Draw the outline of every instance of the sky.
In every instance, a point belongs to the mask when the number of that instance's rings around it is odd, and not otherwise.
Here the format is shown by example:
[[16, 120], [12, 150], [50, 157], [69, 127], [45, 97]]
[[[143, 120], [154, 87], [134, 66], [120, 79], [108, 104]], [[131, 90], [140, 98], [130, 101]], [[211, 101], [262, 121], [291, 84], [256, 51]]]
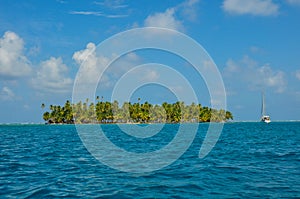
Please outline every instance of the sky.
[[[259, 121], [261, 108], [261, 91], [265, 93], [266, 109], [272, 120], [300, 120], [300, 4], [300, 0], [231, 0], [215, 1], [193, 0], [169, 0], [157, 1], [143, 0], [137, 1], [115, 0], [74, 1], [66, 0], [48, 0], [44, 1], [32, 0], [20, 1], [0, 0], [0, 123], [42, 123], [42, 113], [47, 110], [40, 107], [43, 102], [48, 108], [50, 104], [64, 105], [65, 100], [72, 100], [74, 84], [80, 70], [85, 72], [91, 77], [117, 53], [121, 45], [115, 42], [111, 47], [109, 55], [93, 54], [100, 44], [116, 34], [135, 28], [156, 27], [171, 29], [185, 34], [203, 47], [217, 67], [225, 86], [227, 109], [233, 113], [235, 121]], [[196, 93], [199, 101], [204, 107], [212, 104], [209, 90], [201, 75], [197, 74], [189, 62], [171, 53], [154, 49], [144, 49], [123, 54], [107, 69], [96, 86], [95, 95], [103, 96], [105, 100], [111, 100], [112, 92], [118, 81], [128, 73], [127, 78], [139, 78], [155, 83], [142, 86], [130, 94], [129, 99], [134, 102], [140, 97], [142, 102], [147, 101], [151, 103], [173, 102], [177, 100], [177, 95], [187, 96], [187, 85], [173, 78], [178, 74], [185, 77]], [[168, 39], [172, 40], [172, 35], [162, 35], [149, 31], [153, 38], [163, 41]], [[172, 83], [166, 87], [155, 84], [160, 78]], [[84, 56], [92, 53], [89, 61], [84, 62]], [[157, 63], [168, 66], [163, 68], [156, 64], [147, 63]], [[186, 104], [190, 103], [192, 98], [186, 98]], [[182, 45], [173, 40], [171, 44]]]

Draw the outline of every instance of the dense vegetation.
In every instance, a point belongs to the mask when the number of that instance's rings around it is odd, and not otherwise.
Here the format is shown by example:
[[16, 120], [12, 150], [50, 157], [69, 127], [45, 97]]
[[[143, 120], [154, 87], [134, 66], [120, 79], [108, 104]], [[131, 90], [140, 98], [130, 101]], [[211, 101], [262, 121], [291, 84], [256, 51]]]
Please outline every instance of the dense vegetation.
[[[202, 107], [201, 104], [197, 104], [193, 103], [189, 105], [185, 105], [184, 102], [177, 102], [172, 104], [165, 102], [161, 105], [153, 105], [147, 102], [143, 103], [140, 103], [140, 99], [135, 103], [126, 102], [120, 107], [118, 101], [110, 102], [101, 100], [101, 102], [97, 96], [97, 104], [89, 103], [88, 99], [84, 102], [79, 102], [75, 104], [71, 104], [68, 100], [63, 106], [55, 105], [49, 105], [50, 112], [46, 111], [43, 115], [43, 119], [48, 123], [65, 123], [70, 124], [75, 123], [168, 123], [191, 122], [224, 122], [233, 119], [232, 113], [224, 110], [218, 110], [207, 107]], [[44, 108], [45, 104], [42, 104], [42, 108]]]

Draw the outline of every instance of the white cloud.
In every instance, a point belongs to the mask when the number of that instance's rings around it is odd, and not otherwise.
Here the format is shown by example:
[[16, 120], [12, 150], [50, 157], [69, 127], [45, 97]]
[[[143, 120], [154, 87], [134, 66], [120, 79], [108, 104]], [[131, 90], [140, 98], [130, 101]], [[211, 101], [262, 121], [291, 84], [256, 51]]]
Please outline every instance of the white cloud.
[[13, 100], [15, 97], [15, 95], [13, 91], [9, 88], [5, 86], [5, 88], [4, 86], [0, 92], [0, 99], [3, 100]]
[[285, 92], [284, 91], [286, 87], [286, 81], [284, 76], [285, 76], [284, 72], [280, 71], [273, 71], [273, 70], [269, 65], [265, 65], [261, 67], [257, 69], [256, 68], [257, 74], [258, 76], [261, 81], [257, 81], [256, 84], [258, 87], [263, 86], [272, 87], [276, 89], [275, 91], [279, 93]]
[[172, 29], [179, 31], [183, 31], [184, 29], [182, 22], [176, 19], [175, 16], [175, 8], [170, 8], [165, 11], [166, 12], [160, 13], [156, 13], [147, 17], [144, 22], [144, 26], [149, 27], [156, 27]]
[[106, 0], [99, 2], [95, 1], [94, 4], [97, 5], [104, 6], [110, 9], [121, 9], [126, 8], [129, 6], [126, 4], [124, 4], [123, 0]]
[[[82, 87], [97, 83], [102, 72], [101, 78], [99, 82], [99, 88], [108, 88], [112, 86], [122, 75], [132, 68], [140, 63], [140, 59], [138, 55], [134, 53], [129, 53], [119, 58], [118, 58], [113, 54], [109, 57], [101, 56], [103, 55], [99, 55], [95, 52], [96, 47], [94, 43], [88, 43], [85, 49], [78, 51], [73, 54], [73, 58], [80, 66], [80, 70], [78, 76], [80, 79], [80, 81], [83, 81], [82, 77], [84, 77], [84, 83], [88, 85], [82, 85]], [[118, 59], [108, 66], [109, 63], [115, 59], [116, 58]]]
[[101, 9], [102, 11], [104, 6], [105, 7], [107, 8], [103, 10], [109, 10], [110, 13], [105, 12], [93, 11], [73, 11], [69, 12], [69, 14], [80, 15], [88, 15], [101, 17], [112, 18], [122, 18], [127, 17], [129, 16], [129, 12], [127, 8], [127, 12], [125, 9], [129, 6], [128, 5], [123, 3], [123, 0], [105, 0], [103, 1], [94, 1], [93, 4], [101, 7]]
[[299, 80], [300, 80], [300, 70], [297, 70], [295, 73], [296, 78]]
[[253, 54], [261, 55], [265, 55], [266, 53], [264, 49], [257, 46], [251, 46], [249, 49], [249, 51]]
[[285, 92], [286, 84], [285, 73], [279, 70], [275, 71], [269, 64], [265, 64], [261, 66], [258, 65], [258, 63], [247, 56], [244, 56], [243, 59], [236, 61], [229, 59], [226, 64], [224, 71], [225, 75], [224, 77], [234, 86], [238, 85], [239, 87], [245, 83], [252, 89], [256, 89], [260, 90], [268, 88], [276, 90], [274, 91], [280, 93]]
[[93, 43], [88, 43], [85, 49], [78, 51], [73, 54], [73, 59], [80, 65], [79, 78], [83, 76], [88, 78], [85, 78], [85, 83], [88, 84], [92, 84], [98, 80], [99, 76], [100, 73], [104, 70], [106, 66], [109, 62], [109, 59], [103, 56], [97, 56], [95, 51], [96, 47], [97, 46]]
[[199, 0], [188, 0], [184, 2], [178, 6], [177, 7], [177, 8], [185, 19], [192, 21], [195, 21], [197, 19], [198, 9], [197, 11], [197, 6], [199, 2]]
[[69, 12], [69, 14], [78, 15], [88, 15], [97, 16], [111, 18], [121, 18], [128, 17], [128, 15], [114, 14], [108, 14], [100, 12], [94, 11], [73, 11]]
[[89, 15], [100, 16], [104, 14], [102, 12], [90, 11], [71, 11], [70, 14], [79, 15]]
[[226, 64], [225, 71], [226, 74], [231, 73], [229, 74], [233, 73], [238, 72], [240, 68], [239, 66], [234, 60], [230, 59], [229, 59]]
[[[144, 27], [155, 27], [171, 29], [183, 32], [185, 31], [185, 26], [184, 28], [183, 21], [185, 20], [194, 21], [197, 19], [198, 9], [197, 11], [198, 6], [197, 6], [200, 0], [187, 0], [183, 2], [174, 7], [167, 8], [164, 12], [160, 12], [154, 13], [148, 16], [144, 21]], [[158, 35], [156, 34], [165, 35], [166, 33], [167, 32], [160, 30], [151, 30], [151, 34]], [[137, 27], [137, 23], [133, 23], [133, 27]], [[179, 17], [183, 19], [184, 20], [179, 20]]]
[[73, 58], [78, 64], [82, 64], [89, 56], [93, 57], [95, 54], [96, 45], [93, 43], [88, 43], [86, 47], [86, 49], [78, 51], [73, 54]]
[[277, 15], [279, 11], [279, 6], [276, 4], [271, 0], [247, 0], [249, 1], [241, 0], [224, 0], [222, 7], [223, 7], [224, 11], [229, 12], [227, 13], [238, 15], [242, 15], [247, 14], [257, 16], [268, 16]]
[[160, 75], [157, 69], [153, 69], [152, 67], [148, 66], [141, 66], [139, 67], [134, 69], [129, 72], [133, 74], [126, 74], [132, 76], [131, 79], [136, 79], [137, 82], [153, 82], [157, 81], [160, 77]]
[[156, 81], [159, 77], [159, 76], [158, 72], [153, 70], [149, 70], [143, 78], [144, 79], [148, 81]]
[[288, 3], [292, 5], [300, 5], [300, 0], [286, 0], [287, 2]]
[[22, 39], [17, 34], [13, 32], [7, 31], [7, 33], [6, 31], [1, 39], [0, 37], [0, 76], [4, 77], [5, 78], [15, 78], [24, 76], [29, 75], [31, 71], [31, 67], [29, 62], [25, 55], [23, 53], [24, 47], [24, 43]]
[[62, 59], [60, 58], [51, 57], [51, 58], [45, 61], [41, 62], [40, 67], [40, 68], [37, 72], [35, 77], [32, 79], [32, 83], [35, 88], [46, 92], [61, 93], [70, 92], [73, 81], [71, 78], [65, 77], [65, 75], [68, 70], [67, 66], [63, 63]]

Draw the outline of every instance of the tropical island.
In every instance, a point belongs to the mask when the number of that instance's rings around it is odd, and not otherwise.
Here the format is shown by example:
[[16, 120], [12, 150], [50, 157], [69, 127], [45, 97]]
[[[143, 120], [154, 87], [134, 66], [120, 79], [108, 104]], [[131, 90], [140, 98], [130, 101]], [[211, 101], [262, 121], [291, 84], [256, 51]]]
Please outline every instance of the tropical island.
[[[225, 122], [233, 119], [232, 113], [222, 109], [218, 110], [207, 107], [203, 107], [199, 104], [194, 103], [187, 105], [183, 102], [168, 103], [156, 104], [154, 105], [147, 102], [140, 103], [140, 98], [138, 98], [138, 102], [134, 103], [128, 102], [124, 102], [122, 106], [119, 106], [119, 101], [108, 102], [110, 101], [103, 101], [103, 97], [100, 99], [97, 95], [96, 103], [91, 102], [91, 104], [87, 98], [84, 102], [80, 101], [73, 105], [68, 99], [63, 106], [57, 105], [49, 105], [49, 111], [43, 112], [43, 118], [47, 124], [90, 124], [126, 123], [189, 123], [212, 122]], [[41, 107], [45, 108], [44, 102]]]

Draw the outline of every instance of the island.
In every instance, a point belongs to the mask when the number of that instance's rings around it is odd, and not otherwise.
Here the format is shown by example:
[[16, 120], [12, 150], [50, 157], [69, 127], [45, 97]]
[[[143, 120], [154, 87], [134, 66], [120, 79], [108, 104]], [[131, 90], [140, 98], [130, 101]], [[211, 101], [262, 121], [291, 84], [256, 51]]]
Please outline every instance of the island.
[[[120, 107], [118, 101], [108, 102], [110, 101], [103, 101], [103, 97], [100, 101], [98, 96], [95, 103], [91, 102], [87, 98], [84, 102], [80, 101], [78, 103], [72, 104], [68, 99], [63, 106], [57, 105], [49, 105], [49, 111], [43, 112], [43, 118], [46, 124], [87, 124], [92, 123], [99, 124], [122, 123], [189, 123], [212, 122], [225, 122], [229, 120], [233, 120], [233, 116], [231, 112], [222, 109], [218, 110], [204, 106], [203, 108], [200, 104], [191, 103], [189, 106], [182, 102], [178, 101], [174, 103], [169, 103], [165, 102], [161, 104], [153, 104], [146, 102], [140, 104], [140, 97], [136, 103], [124, 102]], [[41, 108], [45, 109], [45, 104], [43, 103]]]

